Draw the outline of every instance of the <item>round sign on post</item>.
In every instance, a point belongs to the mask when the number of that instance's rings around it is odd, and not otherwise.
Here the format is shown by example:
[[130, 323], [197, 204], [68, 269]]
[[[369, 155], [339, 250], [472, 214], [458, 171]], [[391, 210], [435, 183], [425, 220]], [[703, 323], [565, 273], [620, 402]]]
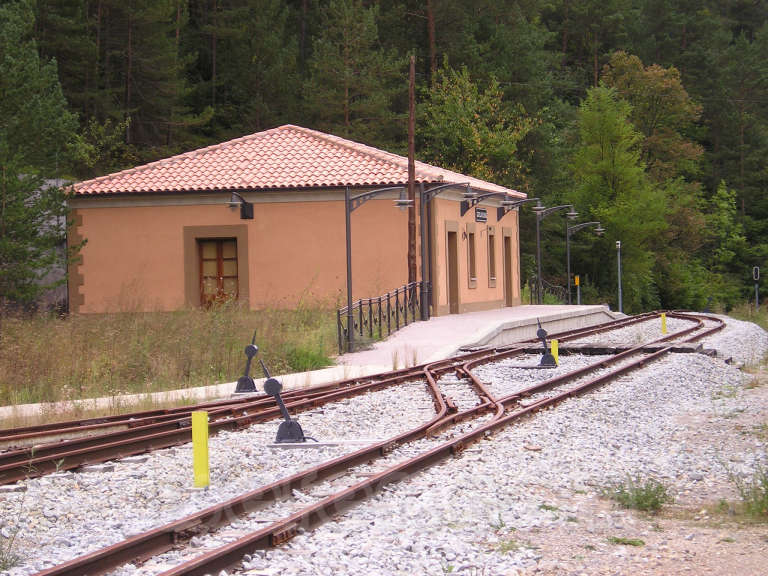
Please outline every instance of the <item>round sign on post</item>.
[[758, 281], [759, 279], [760, 274], [760, 270], [758, 266], [754, 266], [753, 269], [753, 277], [754, 281]]

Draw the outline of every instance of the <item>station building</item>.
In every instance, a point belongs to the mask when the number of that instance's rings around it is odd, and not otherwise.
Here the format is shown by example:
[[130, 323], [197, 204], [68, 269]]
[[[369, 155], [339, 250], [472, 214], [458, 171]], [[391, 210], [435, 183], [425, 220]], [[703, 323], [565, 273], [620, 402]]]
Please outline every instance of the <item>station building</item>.
[[[77, 313], [165, 310], [204, 306], [216, 299], [231, 298], [247, 302], [250, 308], [292, 308], [304, 303], [338, 305], [346, 303], [346, 193], [353, 197], [367, 191], [408, 185], [407, 158], [339, 137], [296, 126], [286, 125], [73, 185], [69, 200], [72, 211], [71, 242], [86, 240], [78, 260], [71, 265], [68, 290], [70, 310]], [[518, 212], [501, 204], [526, 198], [523, 193], [417, 161], [416, 166], [417, 195], [443, 186], [426, 204], [426, 277], [431, 285], [431, 314], [438, 315], [504, 307], [520, 304], [519, 237]], [[396, 190], [378, 195], [350, 213], [354, 299], [378, 296], [407, 283], [408, 210], [394, 206], [401, 193]], [[417, 196], [417, 239], [421, 223]], [[466, 198], [476, 197], [467, 210]]]

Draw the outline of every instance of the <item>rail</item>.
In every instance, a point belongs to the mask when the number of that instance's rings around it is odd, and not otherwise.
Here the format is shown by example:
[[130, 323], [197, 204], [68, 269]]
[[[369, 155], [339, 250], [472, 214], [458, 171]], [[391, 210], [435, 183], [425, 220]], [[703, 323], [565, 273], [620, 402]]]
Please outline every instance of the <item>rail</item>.
[[[354, 351], [354, 339], [365, 339], [382, 338], [388, 336], [402, 327], [422, 318], [422, 299], [421, 294], [422, 282], [412, 282], [376, 298], [360, 299], [352, 304], [351, 315], [347, 306], [337, 309], [337, 329], [339, 353]], [[425, 301], [429, 303], [431, 284], [425, 282]]]
[[[337, 383], [347, 390], [372, 387], [380, 388], [413, 380], [419, 375], [424, 379], [432, 396], [435, 412], [431, 419], [417, 427], [268, 484], [114, 544], [43, 570], [36, 576], [81, 576], [85, 574], [103, 574], [131, 561], [148, 558], [187, 543], [194, 536], [214, 531], [257, 510], [267, 511], [266, 505], [281, 501], [281, 516], [252, 531], [246, 528], [222, 547], [210, 548], [174, 567], [165, 566], [162, 576], [201, 576], [227, 570], [241, 562], [244, 554], [280, 545], [303, 530], [307, 530], [412, 473], [457, 454], [494, 431], [571, 397], [590, 391], [673, 350], [671, 344], [649, 353], [644, 350], [647, 345], [668, 342], [687, 336], [684, 341], [694, 341], [721, 329], [724, 324], [722, 320], [670, 312], [667, 316], [696, 321], [696, 325], [651, 342], [634, 346], [614, 356], [500, 396], [494, 396], [472, 373], [474, 367], [524, 353], [524, 347], [519, 344], [471, 352], [466, 355], [367, 378], [362, 382]], [[480, 400], [479, 404], [461, 411], [447, 402], [436, 383], [441, 375], [449, 372], [468, 378]], [[398, 457], [386, 460], [394, 450], [416, 441], [423, 442], [439, 428], [478, 417], [492, 411], [493, 416], [468, 431], [454, 430], [450, 438], [432, 438], [426, 450], [402, 460]], [[299, 489], [305, 493], [329, 478], [339, 479], [344, 473], [350, 477], [351, 483], [331, 494], [318, 494], [311, 505], [288, 509], [287, 517], [282, 509], [290, 494]], [[654, 313], [606, 323], [602, 329], [617, 328], [658, 316]], [[577, 339], [583, 336], [583, 329], [550, 335], [560, 340]], [[523, 406], [519, 401], [552, 389], [555, 394]], [[556, 388], [577, 378], [588, 378], [563, 391]], [[587, 375], [617, 363], [618, 368], [594, 377]], [[362, 479], [350, 469], [365, 464], [367, 472]], [[704, 327], [704, 320], [716, 322], [714, 327]], [[633, 355], [642, 357], [626, 363]], [[376, 461], [376, 469], [369, 468]]]

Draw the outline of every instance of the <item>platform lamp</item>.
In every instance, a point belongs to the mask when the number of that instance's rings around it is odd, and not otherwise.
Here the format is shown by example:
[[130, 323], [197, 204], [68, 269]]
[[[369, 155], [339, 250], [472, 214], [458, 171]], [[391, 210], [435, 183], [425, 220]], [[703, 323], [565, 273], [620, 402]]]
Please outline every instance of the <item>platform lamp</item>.
[[573, 226], [568, 226], [566, 221], [566, 241], [567, 263], [568, 293], [567, 301], [569, 305], [572, 303], [571, 292], [571, 270], [570, 247], [570, 238], [571, 234], [579, 230], [589, 227], [595, 227], [594, 231], [597, 236], [602, 236], [605, 231], [601, 226], [600, 222], [593, 222], [595, 221], [578, 224]]
[[543, 300], [542, 296], [543, 290], [542, 275], [541, 252], [540, 229], [540, 223], [543, 218], [553, 213], [564, 209], [569, 208], [569, 212], [565, 214], [569, 220], [574, 220], [578, 215], [572, 204], [568, 204], [547, 208], [537, 206], [532, 209], [536, 212], [536, 229], [537, 251], [537, 304], [542, 304]]
[[388, 187], [365, 192], [352, 196], [349, 187], [345, 187], [345, 212], [346, 246], [347, 290], [347, 351], [352, 351], [353, 347], [354, 336], [352, 308], [352, 272], [351, 249], [351, 213], [369, 200], [381, 194], [396, 191], [400, 192], [399, 198], [394, 201], [394, 205], [401, 208], [408, 207], [412, 204], [411, 200], [405, 198], [406, 186], [396, 186], [394, 187]]
[[234, 191], [231, 191], [231, 196], [228, 205], [232, 207], [240, 206], [240, 219], [253, 219], [254, 215], [253, 204], [249, 202], [240, 194]]

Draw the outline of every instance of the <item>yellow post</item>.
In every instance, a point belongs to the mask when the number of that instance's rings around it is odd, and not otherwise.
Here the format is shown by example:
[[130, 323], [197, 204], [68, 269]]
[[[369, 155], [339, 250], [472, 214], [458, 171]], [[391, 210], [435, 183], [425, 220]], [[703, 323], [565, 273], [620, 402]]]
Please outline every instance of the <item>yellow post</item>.
[[661, 317], [661, 330], [662, 334], [667, 334], [666, 314], [662, 312]]
[[196, 411], [191, 414], [193, 453], [194, 487], [199, 488], [208, 487], [210, 483], [209, 468], [208, 439], [208, 413], [204, 411]]
[[551, 342], [551, 353], [554, 358], [556, 365], [559, 365], [559, 361], [558, 340], [556, 339], [552, 339]]

